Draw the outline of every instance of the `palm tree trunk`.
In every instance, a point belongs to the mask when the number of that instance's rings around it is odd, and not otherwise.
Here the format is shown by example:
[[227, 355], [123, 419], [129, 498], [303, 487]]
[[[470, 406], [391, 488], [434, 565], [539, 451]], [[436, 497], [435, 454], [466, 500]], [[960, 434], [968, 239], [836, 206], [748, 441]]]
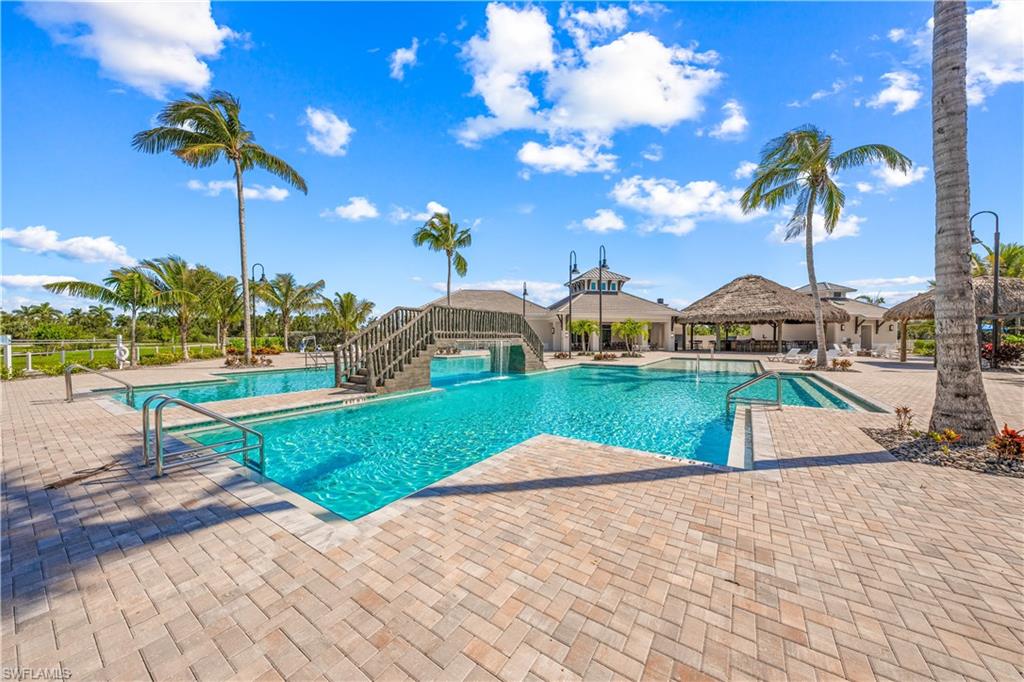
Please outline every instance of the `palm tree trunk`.
[[247, 252], [247, 244], [245, 226], [245, 210], [242, 171], [240, 163], [237, 159], [234, 161], [238, 212], [239, 239], [240, 253], [241, 277], [243, 300], [243, 327], [245, 358], [246, 364], [252, 364], [252, 322], [250, 306], [250, 285], [248, 273]]
[[134, 367], [136, 363], [136, 337], [137, 317], [138, 313], [136, 309], [133, 308], [131, 313], [130, 336], [130, 349], [129, 366]]
[[446, 288], [447, 296], [447, 306], [451, 308], [451, 302], [450, 298], [451, 292], [451, 280], [452, 258], [452, 254], [449, 250], [447, 253], [447, 284]]
[[290, 329], [290, 318], [282, 315], [283, 319], [283, 341], [284, 351], [289, 352], [288, 337]]
[[188, 360], [190, 359], [187, 341], [189, 328], [187, 323], [181, 322], [179, 325], [179, 330], [181, 341], [183, 359]]
[[974, 292], [971, 277], [969, 219], [969, 183], [967, 149], [966, 54], [967, 45], [966, 6], [964, 2], [937, 0], [934, 4], [933, 62], [932, 67], [933, 159], [936, 190], [935, 297], [935, 321], [937, 384], [929, 429], [936, 432], [949, 428], [960, 433], [966, 443], [982, 443], [995, 433], [996, 427], [985, 392], [980, 365]]
[[816, 190], [812, 188], [810, 194], [805, 221], [805, 253], [810, 291], [813, 302], [815, 322], [815, 331], [817, 347], [816, 367], [822, 368], [826, 367], [826, 344], [821, 300], [819, 296], [814, 266], [813, 245], [813, 211], [816, 201]]

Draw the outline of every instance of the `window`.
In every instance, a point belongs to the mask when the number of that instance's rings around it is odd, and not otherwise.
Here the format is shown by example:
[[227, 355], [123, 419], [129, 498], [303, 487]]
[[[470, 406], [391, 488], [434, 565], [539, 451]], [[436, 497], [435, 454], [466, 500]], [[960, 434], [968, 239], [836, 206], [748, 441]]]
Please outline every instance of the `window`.
[[600, 287], [601, 285], [601, 290], [603, 291], [607, 290], [607, 283], [602, 281]]
[[596, 290], [596, 282], [592, 281], [590, 281], [590, 289], [592, 290]]
[[616, 282], [612, 282], [611, 284], [610, 282], [610, 290], [612, 291], [616, 291]]

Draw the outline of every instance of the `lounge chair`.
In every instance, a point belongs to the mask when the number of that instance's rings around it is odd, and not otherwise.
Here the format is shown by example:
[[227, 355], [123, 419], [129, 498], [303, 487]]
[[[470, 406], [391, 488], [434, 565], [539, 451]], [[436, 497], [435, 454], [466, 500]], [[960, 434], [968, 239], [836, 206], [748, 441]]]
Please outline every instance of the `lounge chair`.
[[799, 348], [794, 347], [789, 349], [788, 353], [784, 354], [780, 354], [778, 353], [768, 356], [768, 360], [777, 362], [779, 361], [788, 362], [792, 358], [796, 357], [800, 352]]
[[793, 355], [787, 355], [784, 361], [788, 363], [797, 364], [801, 364], [809, 358], [813, 357], [816, 351], [810, 351], [805, 353], [798, 350], [797, 354]]
[[871, 352], [872, 357], [887, 358], [891, 344], [880, 344], [872, 349]]
[[851, 348], [852, 354], [856, 355], [860, 353], [862, 349], [861, 348], [861, 344], [857, 343], [852, 343]]

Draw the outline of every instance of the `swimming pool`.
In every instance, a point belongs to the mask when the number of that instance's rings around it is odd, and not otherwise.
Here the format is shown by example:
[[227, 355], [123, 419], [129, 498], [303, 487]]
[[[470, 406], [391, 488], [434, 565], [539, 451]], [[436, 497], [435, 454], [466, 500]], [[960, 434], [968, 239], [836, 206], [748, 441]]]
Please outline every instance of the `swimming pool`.
[[[148, 397], [159, 393], [181, 398], [192, 403], [200, 403], [333, 387], [333, 366], [323, 368], [252, 371], [216, 375], [223, 378], [215, 381], [143, 386], [135, 389], [133, 407], [139, 408]], [[121, 390], [114, 395], [119, 401], [127, 403], [125, 392]]]
[[[568, 369], [455, 384], [439, 391], [250, 423], [265, 436], [267, 477], [345, 518], [353, 520], [533, 436], [546, 433], [718, 464], [726, 463], [733, 420], [726, 417], [724, 406], [726, 391], [756, 373], [709, 372], [698, 377], [693, 371], [581, 366]], [[823, 406], [820, 389], [809, 390], [805, 377], [786, 377], [782, 394], [787, 405]], [[206, 430], [188, 434], [200, 442], [211, 444], [226, 438], [225, 430]], [[745, 396], [768, 399], [774, 396], [774, 386], [765, 381], [744, 392]], [[853, 409], [836, 398], [826, 406]]]

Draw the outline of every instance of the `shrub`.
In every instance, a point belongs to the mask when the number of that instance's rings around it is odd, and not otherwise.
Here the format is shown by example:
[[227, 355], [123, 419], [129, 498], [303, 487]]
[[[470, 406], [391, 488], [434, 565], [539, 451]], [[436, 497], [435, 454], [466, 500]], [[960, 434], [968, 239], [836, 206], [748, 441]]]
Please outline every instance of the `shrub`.
[[913, 414], [910, 406], [898, 406], [895, 410], [897, 424], [896, 428], [898, 433], [903, 434], [909, 430], [913, 421]]
[[931, 432], [928, 434], [931, 439], [937, 443], [943, 444], [954, 443], [958, 442], [961, 438], [961, 435], [956, 432], [952, 429], [948, 428], [940, 432]]
[[564, 352], [560, 351], [554, 353], [553, 356], [554, 359], [567, 359], [570, 357], [568, 352]]
[[25, 375], [25, 371], [24, 367], [4, 367], [0, 372], [0, 380], [4, 380], [4, 381], [21, 378]]
[[598, 361], [605, 361], [614, 360], [618, 357], [615, 353], [605, 352], [599, 352], [593, 354], [593, 360]]
[[[1016, 344], [1003, 342], [1000, 346], [997, 358], [998, 363], [1002, 364], [1020, 362], [1024, 357], [1024, 344]], [[991, 362], [993, 357], [993, 343], [986, 343], [982, 345], [981, 352], [982, 358]]]
[[139, 364], [143, 366], [153, 366], [173, 364], [181, 361], [183, 357], [179, 351], [164, 351], [156, 354], [145, 356], [140, 359]]
[[1017, 460], [1024, 459], [1024, 432], [1010, 428], [1005, 423], [1002, 431], [992, 438], [987, 447], [1000, 458]]
[[914, 339], [913, 352], [916, 355], [921, 355], [930, 356], [935, 354], [935, 339]]
[[847, 371], [853, 366], [853, 362], [847, 358], [834, 358], [832, 361], [832, 369], [839, 371]]
[[455, 346], [447, 346], [437, 348], [436, 355], [457, 355], [461, 353], [461, 349]]

